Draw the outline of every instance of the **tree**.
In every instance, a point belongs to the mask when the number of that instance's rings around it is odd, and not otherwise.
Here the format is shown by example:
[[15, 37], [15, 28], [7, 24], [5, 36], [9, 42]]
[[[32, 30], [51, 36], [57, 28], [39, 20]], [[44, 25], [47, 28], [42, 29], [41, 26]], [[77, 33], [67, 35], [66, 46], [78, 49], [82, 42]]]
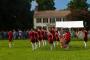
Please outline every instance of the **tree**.
[[[31, 21], [29, 20], [32, 20], [33, 17], [31, 17], [32, 15], [31, 16], [32, 12], [30, 11], [31, 5], [32, 0], [0, 0], [0, 28], [9, 29], [10, 28], [14, 29], [13, 28], [24, 28], [28, 26], [32, 27], [31, 23], [33, 22]], [[14, 26], [15, 27], [13, 27], [13, 26]]]
[[71, 13], [68, 17], [69, 20], [83, 20], [84, 21], [86, 25], [84, 26], [87, 26], [86, 22], [87, 24], [89, 19], [88, 18], [88, 7], [87, 0], [71, 0], [69, 4], [68, 2], [68, 8], [71, 12]]
[[38, 11], [43, 10], [55, 10], [54, 4], [55, 6], [54, 0], [36, 0], [36, 1], [38, 4], [37, 9]]

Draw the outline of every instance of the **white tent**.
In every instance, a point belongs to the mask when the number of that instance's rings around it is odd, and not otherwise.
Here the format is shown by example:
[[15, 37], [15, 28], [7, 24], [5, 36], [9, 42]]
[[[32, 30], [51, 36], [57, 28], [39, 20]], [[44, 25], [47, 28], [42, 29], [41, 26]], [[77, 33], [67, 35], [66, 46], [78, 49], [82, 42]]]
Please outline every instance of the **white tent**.
[[84, 26], [83, 21], [57, 21], [56, 23], [56, 27], [59, 28], [83, 28]]

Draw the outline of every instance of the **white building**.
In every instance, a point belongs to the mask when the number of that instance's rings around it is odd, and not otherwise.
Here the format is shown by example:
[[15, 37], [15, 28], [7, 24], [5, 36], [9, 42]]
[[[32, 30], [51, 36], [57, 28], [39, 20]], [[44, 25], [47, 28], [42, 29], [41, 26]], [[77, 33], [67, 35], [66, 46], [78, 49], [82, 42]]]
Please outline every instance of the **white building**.
[[70, 11], [35, 11], [34, 15], [33, 19], [34, 18], [33, 22], [34, 20], [34, 28], [42, 27], [46, 28], [50, 27], [55, 26], [56, 21], [66, 21], [66, 19], [67, 21], [66, 16], [70, 14]]

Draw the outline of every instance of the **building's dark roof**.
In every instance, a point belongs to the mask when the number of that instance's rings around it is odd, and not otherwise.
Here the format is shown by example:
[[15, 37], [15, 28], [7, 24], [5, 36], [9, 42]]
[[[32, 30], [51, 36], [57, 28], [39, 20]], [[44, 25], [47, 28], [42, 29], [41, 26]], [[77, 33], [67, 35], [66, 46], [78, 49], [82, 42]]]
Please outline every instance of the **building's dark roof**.
[[36, 17], [49, 17], [47, 18], [52, 17], [64, 17], [68, 15], [69, 13], [70, 15], [70, 11], [66, 10], [68, 11], [35, 11], [34, 16], [34, 17], [38, 18]]

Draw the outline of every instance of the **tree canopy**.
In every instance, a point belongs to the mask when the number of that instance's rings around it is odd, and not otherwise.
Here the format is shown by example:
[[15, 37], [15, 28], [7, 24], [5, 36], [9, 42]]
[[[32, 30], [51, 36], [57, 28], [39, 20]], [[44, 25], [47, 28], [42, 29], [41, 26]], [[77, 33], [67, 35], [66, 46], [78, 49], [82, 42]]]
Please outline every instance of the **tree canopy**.
[[37, 9], [38, 11], [43, 10], [55, 10], [54, 4], [55, 6], [54, 0], [36, 0], [36, 1], [38, 4]]
[[30, 11], [31, 5], [32, 0], [0, 0], [0, 27], [4, 29], [12, 28], [16, 27], [14, 28], [25, 28], [25, 26], [28, 27], [26, 26], [31, 26], [32, 24], [31, 23], [33, 22], [29, 21], [32, 19], [32, 12]]
[[88, 8], [87, 0], [71, 0], [68, 4], [68, 8], [71, 12], [72, 13], [68, 16], [69, 20], [83, 20], [85, 22], [85, 26], [89, 25], [88, 24], [89, 19]]

